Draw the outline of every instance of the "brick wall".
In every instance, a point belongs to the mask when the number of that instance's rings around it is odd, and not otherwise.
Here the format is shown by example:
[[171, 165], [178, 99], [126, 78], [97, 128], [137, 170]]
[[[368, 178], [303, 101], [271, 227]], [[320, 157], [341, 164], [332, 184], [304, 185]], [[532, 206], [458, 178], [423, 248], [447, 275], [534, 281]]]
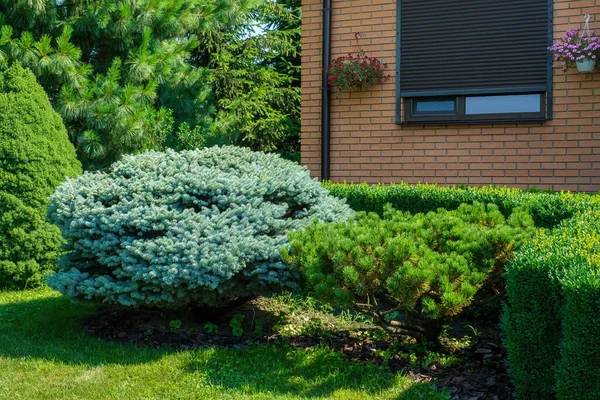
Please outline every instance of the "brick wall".
[[[493, 184], [524, 188], [533, 186], [546, 189], [596, 192], [600, 189], [600, 72], [597, 68], [596, 74], [580, 74], [575, 70], [554, 72], [554, 119], [543, 123], [429, 126], [425, 127], [402, 127], [395, 124], [395, 78], [368, 91], [343, 93], [339, 98], [334, 94], [331, 101], [331, 179], [335, 181], [396, 182], [483, 185]], [[387, 63], [387, 72], [395, 77], [396, 35], [396, 0], [332, 0], [332, 59], [356, 50], [355, 33], [361, 33], [360, 48]], [[317, 178], [320, 174], [322, 41], [322, 0], [303, 0], [302, 81], [302, 161]], [[559, 37], [567, 30], [582, 24], [586, 13], [592, 14], [591, 28], [600, 31], [600, 0], [567, 1], [554, 0], [554, 36]]]

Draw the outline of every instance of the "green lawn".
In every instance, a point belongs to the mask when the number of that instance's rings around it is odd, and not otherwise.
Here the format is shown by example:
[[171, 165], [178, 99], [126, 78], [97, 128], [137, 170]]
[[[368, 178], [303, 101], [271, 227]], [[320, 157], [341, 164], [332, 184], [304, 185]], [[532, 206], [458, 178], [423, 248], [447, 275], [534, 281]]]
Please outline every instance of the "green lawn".
[[210, 348], [196, 351], [179, 351], [153, 350], [109, 343], [88, 336], [81, 327], [81, 319], [94, 311], [88, 307], [73, 304], [48, 288], [22, 292], [0, 292], [0, 399], [260, 399], [444, 399], [448, 397], [434, 391], [429, 385], [413, 382], [404, 377], [391, 375], [383, 367], [365, 366], [345, 361], [340, 356], [325, 349], [306, 351], [278, 346], [253, 346], [239, 350]]

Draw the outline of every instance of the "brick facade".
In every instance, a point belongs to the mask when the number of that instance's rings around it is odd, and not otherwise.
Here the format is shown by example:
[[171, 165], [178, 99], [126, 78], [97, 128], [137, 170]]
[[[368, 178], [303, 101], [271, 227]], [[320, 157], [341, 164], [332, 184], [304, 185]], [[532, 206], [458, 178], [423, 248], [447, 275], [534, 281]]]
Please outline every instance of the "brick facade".
[[[580, 74], [575, 70], [555, 71], [553, 81], [554, 119], [543, 123], [429, 126], [400, 126], [395, 124], [396, 10], [396, 0], [332, 0], [332, 59], [356, 50], [355, 33], [361, 33], [360, 48], [387, 63], [387, 71], [392, 77], [389, 81], [364, 92], [357, 91], [331, 97], [331, 177], [332, 181], [396, 182], [510, 186], [514, 187], [595, 192], [600, 190], [600, 70], [593, 74]], [[322, 43], [322, 0], [303, 0], [302, 79], [302, 163], [307, 166], [315, 177], [320, 176]], [[592, 14], [590, 26], [600, 31], [600, 0], [567, 1], [554, 0], [554, 36], [559, 37], [567, 30], [583, 24], [585, 14]]]

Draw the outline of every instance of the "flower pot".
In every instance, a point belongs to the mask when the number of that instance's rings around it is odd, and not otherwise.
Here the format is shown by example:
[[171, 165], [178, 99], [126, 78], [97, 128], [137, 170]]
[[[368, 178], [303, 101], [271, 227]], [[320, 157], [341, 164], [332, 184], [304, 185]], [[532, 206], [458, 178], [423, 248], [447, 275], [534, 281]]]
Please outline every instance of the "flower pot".
[[588, 57], [585, 58], [581, 60], [577, 61], [576, 60], [576, 65], [579, 72], [582, 73], [590, 73], [594, 71], [596, 60]]

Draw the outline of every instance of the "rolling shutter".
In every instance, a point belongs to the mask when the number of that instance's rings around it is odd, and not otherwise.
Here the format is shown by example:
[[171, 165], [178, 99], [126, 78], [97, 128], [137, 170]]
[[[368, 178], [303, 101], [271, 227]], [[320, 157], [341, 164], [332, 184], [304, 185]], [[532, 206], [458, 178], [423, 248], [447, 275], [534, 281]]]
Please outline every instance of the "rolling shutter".
[[508, 93], [545, 92], [551, 79], [551, 61], [547, 47], [551, 45], [551, 6], [548, 0], [399, 0], [399, 56], [400, 72], [398, 78], [401, 97]]

